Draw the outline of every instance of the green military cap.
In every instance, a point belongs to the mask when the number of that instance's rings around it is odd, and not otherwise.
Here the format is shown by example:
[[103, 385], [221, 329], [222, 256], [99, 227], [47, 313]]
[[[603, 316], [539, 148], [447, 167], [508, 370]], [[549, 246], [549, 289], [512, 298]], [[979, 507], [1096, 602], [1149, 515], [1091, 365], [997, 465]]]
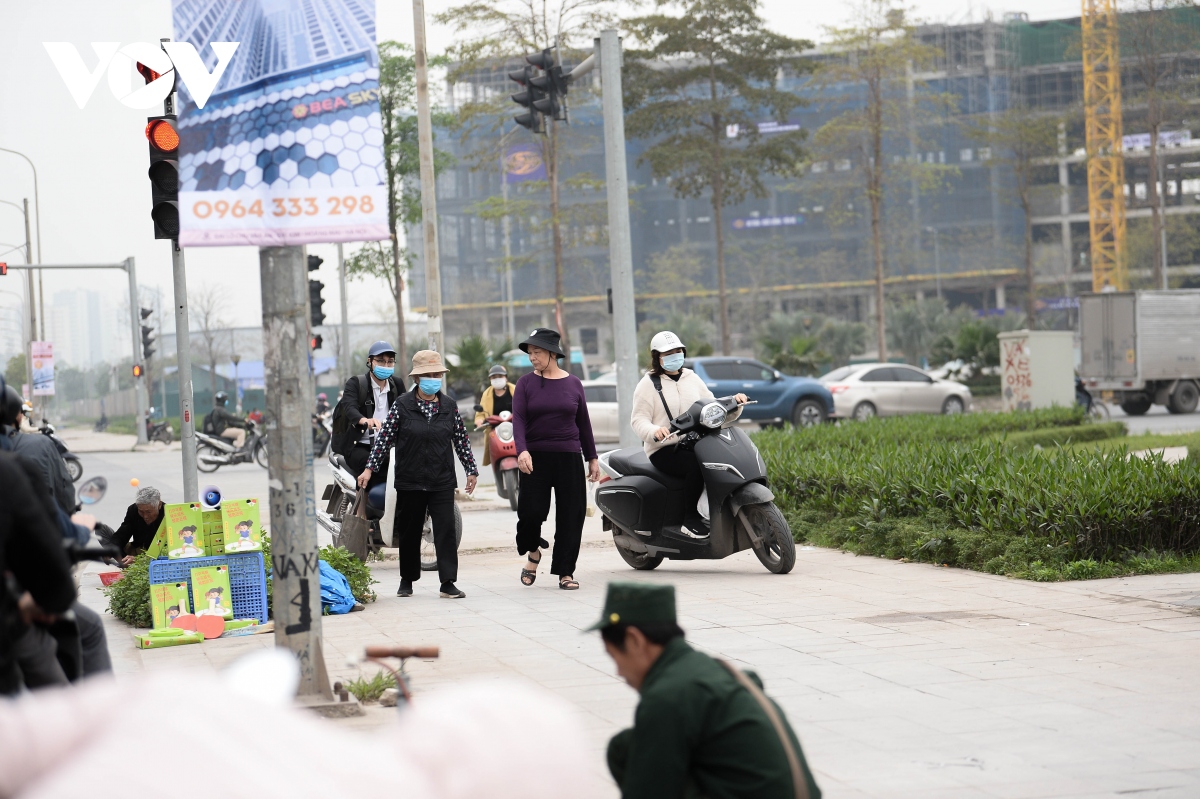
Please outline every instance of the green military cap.
[[607, 587], [606, 599], [600, 620], [586, 630], [590, 631], [621, 623], [631, 624], [646, 623], [676, 623], [675, 588], [671, 585], [662, 585], [634, 582], [610, 582]]

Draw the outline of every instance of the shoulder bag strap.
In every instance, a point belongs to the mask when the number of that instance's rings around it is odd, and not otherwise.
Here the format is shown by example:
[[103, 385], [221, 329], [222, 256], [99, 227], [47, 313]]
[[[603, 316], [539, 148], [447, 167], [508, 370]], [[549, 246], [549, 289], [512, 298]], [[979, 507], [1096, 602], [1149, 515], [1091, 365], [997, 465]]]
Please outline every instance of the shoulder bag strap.
[[756, 683], [729, 662], [720, 659], [716, 660], [727, 670], [740, 685], [748, 691], [765, 713], [781, 742], [787, 758], [793, 781], [795, 799], [809, 799], [808, 787], [799, 758], [795, 751], [790, 738], [776, 707], [765, 695]]
[[661, 376], [652, 374], [650, 377], [652, 384], [659, 396], [665, 411], [666, 411], [668, 424], [675, 418], [669, 407], [662, 389]]
[[368, 376], [360, 374], [361, 375], [357, 375], [359, 383], [359, 395], [358, 400], [360, 404], [373, 397], [369, 384]]

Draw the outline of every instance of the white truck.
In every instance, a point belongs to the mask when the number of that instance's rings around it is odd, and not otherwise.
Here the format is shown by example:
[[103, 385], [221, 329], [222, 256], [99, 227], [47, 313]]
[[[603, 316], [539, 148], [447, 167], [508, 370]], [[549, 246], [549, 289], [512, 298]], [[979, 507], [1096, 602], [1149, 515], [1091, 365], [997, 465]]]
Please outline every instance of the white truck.
[[1190, 413], [1196, 410], [1200, 397], [1200, 290], [1140, 291], [1080, 295], [1079, 308], [1081, 351], [1080, 379], [1090, 391], [1112, 391], [1115, 401], [1128, 415], [1143, 415], [1154, 404], [1165, 405], [1172, 414]]

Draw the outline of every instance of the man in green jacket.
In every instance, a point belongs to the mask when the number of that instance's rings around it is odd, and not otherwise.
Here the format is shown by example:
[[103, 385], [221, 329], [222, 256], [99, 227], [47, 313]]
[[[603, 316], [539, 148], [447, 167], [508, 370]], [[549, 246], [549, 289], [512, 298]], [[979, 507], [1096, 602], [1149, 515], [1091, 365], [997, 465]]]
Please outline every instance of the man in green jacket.
[[633, 728], [618, 733], [608, 744], [608, 766], [625, 799], [820, 799], [821, 794], [807, 766], [801, 748], [781, 709], [761, 692], [761, 680], [689, 647], [676, 620], [674, 586], [615, 582], [609, 584], [602, 618], [589, 629], [600, 630], [607, 653], [616, 662], [618, 674], [641, 695]]

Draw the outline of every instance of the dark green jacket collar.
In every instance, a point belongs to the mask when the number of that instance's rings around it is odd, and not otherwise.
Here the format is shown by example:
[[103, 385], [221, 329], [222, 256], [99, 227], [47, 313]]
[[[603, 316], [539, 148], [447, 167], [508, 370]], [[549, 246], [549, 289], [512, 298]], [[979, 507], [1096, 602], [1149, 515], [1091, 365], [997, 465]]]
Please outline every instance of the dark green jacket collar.
[[639, 693], [643, 693], [670, 668], [672, 664], [688, 654], [694, 651], [682, 636], [672, 639], [664, 646], [664, 650], [657, 660], [653, 663], [644, 680]]

